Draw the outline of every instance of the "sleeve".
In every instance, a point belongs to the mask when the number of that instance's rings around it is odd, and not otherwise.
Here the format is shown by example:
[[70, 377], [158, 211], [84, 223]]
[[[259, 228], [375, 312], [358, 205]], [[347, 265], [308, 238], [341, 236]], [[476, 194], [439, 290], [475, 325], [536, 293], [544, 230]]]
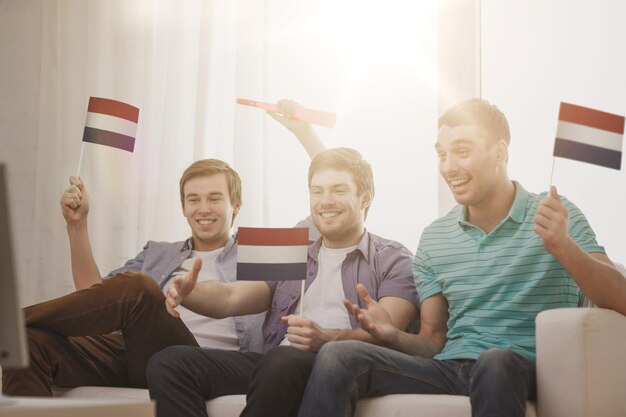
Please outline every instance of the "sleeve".
[[143, 264], [147, 254], [151, 242], [147, 242], [140, 253], [134, 258], [129, 260], [121, 267], [111, 271], [103, 278], [106, 279], [110, 278], [115, 275], [120, 273], [131, 272], [142, 272]]
[[442, 288], [435, 275], [432, 269], [432, 264], [429, 256], [423, 247], [423, 242], [420, 240], [416, 255], [413, 261], [413, 265], [412, 269], [413, 273], [413, 278], [420, 302], [432, 296], [442, 292]]
[[378, 288], [378, 299], [389, 296], [401, 298], [410, 302], [419, 308], [419, 303], [415, 286], [412, 279], [411, 267], [412, 253], [405, 247], [400, 244], [386, 247], [379, 253], [380, 267], [382, 279]]

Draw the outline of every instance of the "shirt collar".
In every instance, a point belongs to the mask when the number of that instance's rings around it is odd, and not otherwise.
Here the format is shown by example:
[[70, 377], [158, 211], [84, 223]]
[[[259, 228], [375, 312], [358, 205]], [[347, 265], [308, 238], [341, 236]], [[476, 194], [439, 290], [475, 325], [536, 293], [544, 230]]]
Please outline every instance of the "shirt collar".
[[[228, 253], [236, 243], [237, 235], [233, 235], [235, 236], [231, 236], [229, 240], [226, 244], [224, 248], [223, 253]], [[188, 251], [192, 251], [193, 249], [193, 239], [194, 238], [190, 237], [184, 243], [181, 249], [181, 252]]]
[[[503, 222], [510, 218], [512, 220], [518, 223], [523, 223], [525, 218], [527, 205], [530, 193], [523, 188], [519, 182], [512, 180], [515, 187], [515, 197], [508, 214], [502, 222]], [[470, 227], [471, 223], [466, 220], [467, 212], [467, 206], [459, 206], [458, 220], [461, 225]]]
[[[364, 258], [369, 262], [370, 244], [370, 240], [369, 233], [365, 229], [363, 235], [358, 244], [356, 249], [352, 252], [360, 251]], [[318, 260], [319, 253], [322, 243], [323, 237], [319, 237], [311, 246], [310, 244], [308, 252], [310, 258]]]

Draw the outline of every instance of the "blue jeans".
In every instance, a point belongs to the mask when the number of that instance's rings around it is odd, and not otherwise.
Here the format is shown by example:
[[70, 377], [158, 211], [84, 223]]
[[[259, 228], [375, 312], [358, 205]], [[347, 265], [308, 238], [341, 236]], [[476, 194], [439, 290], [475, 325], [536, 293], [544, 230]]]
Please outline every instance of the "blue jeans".
[[536, 378], [534, 362], [517, 353], [502, 349], [490, 349], [482, 353], [478, 360], [438, 360], [412, 356], [386, 348], [358, 341], [339, 341], [325, 344], [318, 354], [301, 405], [298, 417], [308, 417], [353, 416], [357, 399], [400, 393], [445, 394], [470, 396], [472, 415], [478, 417], [525, 416], [526, 400], [536, 398]]

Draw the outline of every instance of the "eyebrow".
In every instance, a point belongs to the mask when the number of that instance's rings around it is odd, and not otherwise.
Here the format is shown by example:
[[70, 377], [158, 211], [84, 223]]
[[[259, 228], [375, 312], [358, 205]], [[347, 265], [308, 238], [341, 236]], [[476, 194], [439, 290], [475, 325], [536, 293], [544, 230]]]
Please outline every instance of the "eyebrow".
[[[451, 146], [465, 145], [466, 144], [472, 145], [473, 143], [473, 141], [469, 139], [461, 138], [457, 139], [454, 139], [451, 144]], [[439, 149], [441, 147], [438, 141], [435, 144], [435, 149]]]
[[[346, 183], [340, 183], [338, 184], [333, 184], [326, 188], [333, 188], [345, 187], [349, 188], [351, 187], [350, 184]], [[317, 188], [325, 188], [321, 185], [311, 185], [310, 189]]]
[[[224, 196], [224, 194], [225, 193], [217, 191], [219, 192], [213, 192], [209, 193], [209, 197]], [[194, 197], [200, 196], [199, 195], [199, 193], [190, 193], [186, 195], [185, 198]]]

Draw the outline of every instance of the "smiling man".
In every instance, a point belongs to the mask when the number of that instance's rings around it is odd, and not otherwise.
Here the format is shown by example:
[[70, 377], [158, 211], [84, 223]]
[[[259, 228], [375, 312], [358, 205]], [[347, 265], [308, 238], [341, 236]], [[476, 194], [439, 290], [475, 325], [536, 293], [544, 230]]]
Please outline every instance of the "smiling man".
[[63, 297], [28, 307], [25, 311], [31, 359], [31, 366], [24, 370], [5, 370], [3, 374], [3, 391], [11, 395], [51, 396], [53, 385], [69, 387], [83, 385], [133, 387], [146, 387], [146, 365], [151, 355], [167, 346], [180, 344], [246, 351], [263, 351], [263, 342], [260, 330], [264, 315], [236, 317], [219, 320], [204, 317], [184, 309], [180, 313], [183, 320], [170, 316], [164, 307], [165, 292], [175, 276], [189, 273], [195, 258], [203, 259], [203, 267], [199, 272], [200, 280], [234, 281], [236, 265], [236, 245], [230, 233], [233, 221], [241, 206], [241, 184], [238, 174], [225, 162], [213, 158], [195, 162], [185, 170], [180, 180], [180, 196], [183, 213], [191, 229], [191, 237], [185, 241], [172, 243], [149, 241], [137, 256], [102, 279], [94, 259], [89, 241], [87, 222], [89, 207], [89, 194], [81, 178], [70, 177], [70, 185], [61, 198], [62, 212], [66, 220], [71, 251], [73, 279], [78, 291]]
[[[195, 312], [215, 318], [257, 313], [269, 309], [263, 328], [266, 350], [266, 355], [184, 346], [168, 348], [153, 356], [148, 367], [148, 380], [151, 397], [157, 401], [157, 416], [206, 416], [206, 399], [223, 395], [248, 393], [244, 416], [295, 416], [317, 351], [332, 340], [347, 340], [376, 341], [372, 336], [360, 328], [343, 304], [344, 297], [354, 303], [359, 302], [355, 287], [357, 282], [370, 292], [395, 326], [404, 330], [417, 313], [417, 298], [411, 275], [411, 253], [399, 243], [379, 237], [365, 230], [364, 222], [374, 196], [373, 174], [370, 165], [354, 149], [336, 148], [321, 152], [312, 160], [309, 170], [310, 214], [322, 237], [309, 247], [305, 298], [302, 317], [295, 315], [301, 303], [299, 281], [270, 282], [241, 281], [234, 283], [209, 282], [196, 285], [196, 269], [186, 276], [177, 277], [167, 295], [167, 307], [176, 316], [175, 308], [180, 304]], [[201, 262], [197, 260], [194, 268], [200, 268]]]
[[507, 168], [510, 134], [507, 120], [498, 108], [481, 99], [472, 99], [460, 103], [441, 115], [435, 148], [439, 157], [439, 169], [459, 204], [423, 231], [413, 266], [413, 273], [421, 303], [419, 334], [409, 334], [395, 327], [380, 305], [369, 297], [367, 289], [359, 285], [357, 291], [368, 307], [348, 306], [363, 328], [384, 347], [352, 341], [326, 344], [319, 352], [304, 395], [299, 417], [353, 416], [357, 398], [398, 393], [469, 395], [473, 417], [525, 417], [526, 401], [536, 398], [535, 349], [535, 318], [539, 312], [553, 308], [577, 306], [583, 293], [599, 306], [626, 314], [626, 281], [596, 241], [594, 233], [579, 209], [552, 188], [548, 194], [529, 193], [519, 183], [508, 179]]

